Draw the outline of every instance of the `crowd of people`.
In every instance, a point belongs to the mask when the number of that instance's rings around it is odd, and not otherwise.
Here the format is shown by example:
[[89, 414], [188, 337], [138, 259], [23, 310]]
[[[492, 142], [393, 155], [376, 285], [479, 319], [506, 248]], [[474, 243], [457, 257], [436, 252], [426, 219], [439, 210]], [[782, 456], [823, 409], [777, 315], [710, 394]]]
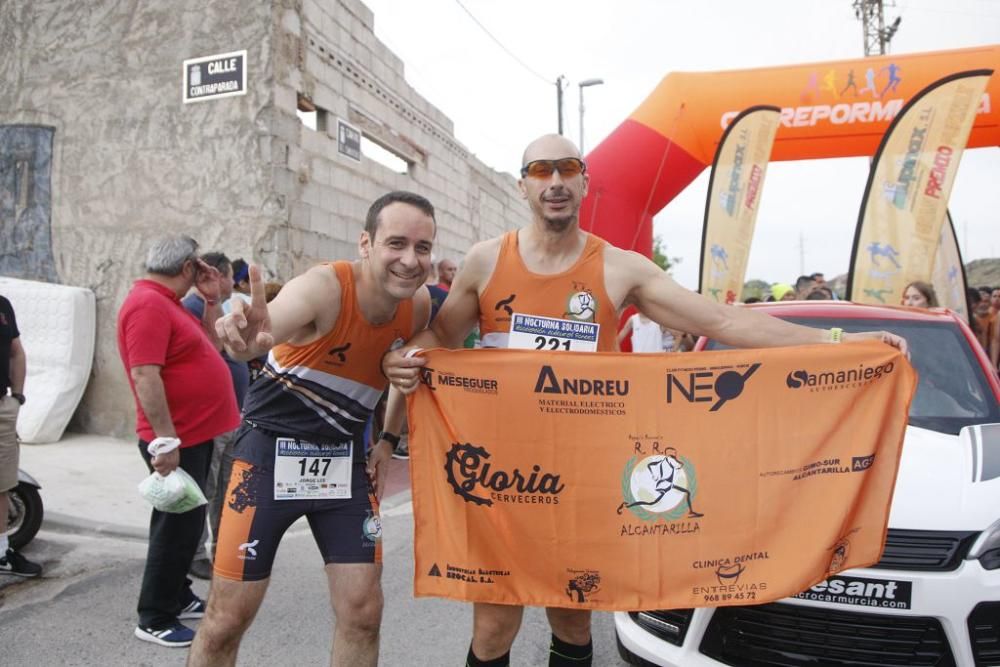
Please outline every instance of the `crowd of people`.
[[[590, 180], [578, 148], [561, 135], [545, 135], [525, 147], [518, 186], [532, 216], [526, 226], [473, 246], [459, 268], [452, 258], [432, 259], [437, 226], [433, 203], [417, 193], [394, 191], [374, 200], [359, 232], [358, 257], [319, 264], [284, 284], [266, 283], [260, 268], [217, 251], [201, 253], [194, 239], [177, 235], [157, 240], [148, 247], [144, 276], [135, 282], [118, 313], [118, 346], [135, 402], [138, 451], [150, 470], [165, 476], [182, 467], [206, 493], [209, 504], [181, 514], [152, 511], [147, 556], [137, 606], [136, 638], [168, 647], [190, 647], [188, 665], [231, 665], [266, 593], [274, 558], [285, 529], [305, 515], [324, 560], [335, 621], [331, 664], [376, 665], [383, 607], [381, 529], [378, 513], [390, 458], [406, 458], [403, 395], [416, 389], [425, 359], [418, 351], [433, 347], [512, 347], [512, 313], [599, 324], [587, 349], [615, 351], [626, 336], [636, 351], [684, 350], [693, 343], [692, 331], [738, 347], [759, 347], [876, 339], [906, 350], [906, 341], [887, 332], [847, 333], [795, 325], [750, 309], [728, 308], [682, 288], [647, 258], [614, 247], [579, 228], [578, 212]], [[475, 603], [467, 666], [506, 665], [524, 613], [521, 606]], [[0, 300], [0, 342], [9, 346], [0, 411], [0, 489], [10, 489], [16, 461], [6, 430], [8, 408], [23, 402], [23, 361], [12, 311]], [[592, 653], [589, 610], [549, 608], [550, 665], [590, 665]], [[820, 273], [800, 278], [793, 289], [799, 298], [833, 298]], [[33, 566], [0, 539], [0, 568], [12, 566], [30, 574]], [[192, 592], [190, 574], [212, 578], [207, 601]], [[630, 306], [637, 311], [619, 335], [618, 313]], [[578, 308], [567, 308], [565, 294], [580, 294]], [[201, 618], [197, 632], [181, 621]], [[788, 293], [772, 289], [775, 301]], [[566, 339], [567, 350], [581, 342]]]

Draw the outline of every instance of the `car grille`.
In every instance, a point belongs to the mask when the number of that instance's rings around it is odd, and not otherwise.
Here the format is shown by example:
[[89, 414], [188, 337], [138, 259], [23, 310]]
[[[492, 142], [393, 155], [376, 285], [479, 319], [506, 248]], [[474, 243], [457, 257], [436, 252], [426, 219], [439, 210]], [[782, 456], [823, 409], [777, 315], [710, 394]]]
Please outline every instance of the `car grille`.
[[630, 612], [631, 619], [638, 625], [655, 636], [678, 646], [682, 645], [688, 629], [694, 610], [690, 609], [679, 609], [675, 610], [664, 610], [637, 612]]
[[1000, 602], [987, 602], [978, 604], [968, 618], [968, 627], [976, 667], [1000, 664]]
[[716, 609], [700, 647], [700, 652], [725, 664], [752, 667], [780, 666], [785, 667], [828, 665], [874, 666], [893, 665], [954, 667], [955, 662], [939, 620], [927, 617], [895, 616], [866, 613], [862, 614], [776, 603], [750, 607], [728, 607]]
[[889, 529], [882, 558], [873, 568], [919, 571], [951, 571], [958, 568], [978, 533], [970, 531], [930, 531]]

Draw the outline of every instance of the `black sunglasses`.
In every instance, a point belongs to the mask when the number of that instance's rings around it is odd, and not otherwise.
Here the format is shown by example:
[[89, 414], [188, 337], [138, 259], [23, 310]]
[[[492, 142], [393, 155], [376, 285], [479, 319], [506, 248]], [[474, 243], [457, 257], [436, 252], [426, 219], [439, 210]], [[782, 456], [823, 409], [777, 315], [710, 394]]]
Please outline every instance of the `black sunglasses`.
[[535, 160], [528, 163], [521, 168], [520, 172], [522, 177], [545, 178], [551, 177], [554, 172], [558, 171], [561, 177], [565, 178], [569, 178], [586, 172], [586, 165], [581, 159], [570, 157], [552, 160]]

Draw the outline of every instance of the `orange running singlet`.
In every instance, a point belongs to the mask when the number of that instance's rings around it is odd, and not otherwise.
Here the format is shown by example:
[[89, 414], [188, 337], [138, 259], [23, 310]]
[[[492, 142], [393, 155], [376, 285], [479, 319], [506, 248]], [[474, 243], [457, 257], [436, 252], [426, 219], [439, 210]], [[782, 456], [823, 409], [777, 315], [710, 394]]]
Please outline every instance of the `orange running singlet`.
[[600, 324], [597, 351], [617, 351], [617, 329], [618, 317], [605, 289], [604, 264], [604, 250], [607, 241], [588, 233], [584, 250], [574, 265], [564, 272], [549, 275], [532, 273], [525, 265], [519, 253], [517, 230], [504, 235], [495, 269], [480, 297], [480, 336], [484, 347], [506, 348], [512, 313], [594, 323]]
[[359, 437], [387, 382], [378, 367], [382, 356], [392, 347], [401, 345], [413, 333], [413, 305], [410, 299], [401, 301], [392, 320], [382, 325], [372, 325], [365, 320], [358, 304], [351, 262], [341, 261], [327, 264], [336, 273], [342, 292], [340, 311], [334, 328], [322, 338], [304, 345], [280, 344], [271, 350], [261, 376], [252, 384], [245, 400], [244, 415], [247, 422], [274, 434], [299, 438], [316, 443], [341, 442]]

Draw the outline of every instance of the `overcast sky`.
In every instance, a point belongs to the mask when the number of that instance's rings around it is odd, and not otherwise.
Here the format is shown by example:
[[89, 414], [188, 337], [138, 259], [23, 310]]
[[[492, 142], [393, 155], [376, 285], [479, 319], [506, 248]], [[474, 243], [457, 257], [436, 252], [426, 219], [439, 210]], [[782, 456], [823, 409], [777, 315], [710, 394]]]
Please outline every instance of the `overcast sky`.
[[[375, 34], [404, 61], [407, 82], [454, 121], [457, 138], [487, 164], [500, 171], [516, 172], [524, 145], [537, 136], [557, 129], [555, 77], [565, 74], [570, 84], [564, 99], [565, 133], [579, 142], [579, 81], [601, 77], [606, 83], [585, 89], [585, 149], [594, 147], [636, 109], [668, 72], [725, 70], [854, 58], [863, 55], [861, 22], [855, 18], [851, 0], [687, 0], [460, 0], [363, 0], [375, 13]], [[746, 278], [788, 283], [802, 272], [823, 271], [828, 278], [845, 272], [868, 169], [865, 157], [772, 163], [768, 169]], [[907, 53], [1000, 43], [1000, 0], [899, 0], [885, 10], [887, 22], [900, 15], [902, 22], [889, 53]], [[964, 260], [1000, 256], [1000, 147], [968, 150], [963, 157], [950, 202]], [[669, 255], [683, 258], [672, 274], [682, 284], [696, 289], [701, 233], [709, 169], [656, 216], [654, 232], [664, 240]], [[806, 220], [800, 212], [819, 200], [821, 210]], [[495, 37], [495, 41], [470, 17], [470, 13]]]

